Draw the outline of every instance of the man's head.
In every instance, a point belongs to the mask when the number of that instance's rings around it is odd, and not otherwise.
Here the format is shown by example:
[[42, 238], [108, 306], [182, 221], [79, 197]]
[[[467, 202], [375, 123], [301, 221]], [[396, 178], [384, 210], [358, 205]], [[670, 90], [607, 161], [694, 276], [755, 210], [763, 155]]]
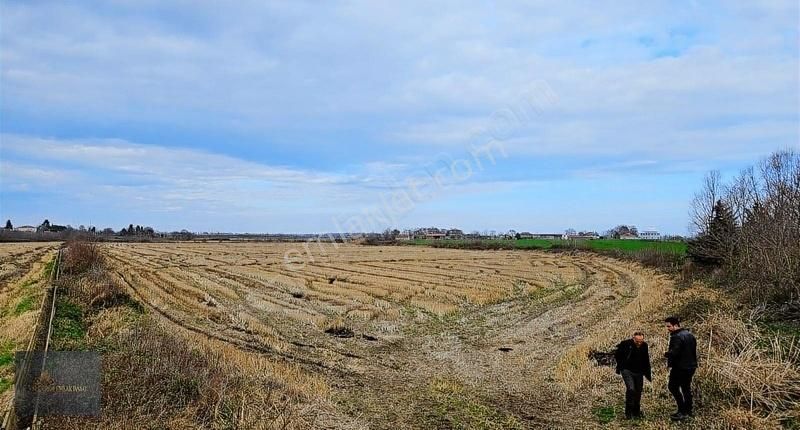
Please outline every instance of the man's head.
[[644, 333], [640, 331], [638, 331], [633, 333], [633, 335], [632, 339], [635, 345], [638, 346], [642, 345], [644, 342]]
[[680, 329], [680, 321], [677, 317], [673, 316], [666, 318], [664, 321], [666, 325], [667, 330], [671, 333], [676, 331]]

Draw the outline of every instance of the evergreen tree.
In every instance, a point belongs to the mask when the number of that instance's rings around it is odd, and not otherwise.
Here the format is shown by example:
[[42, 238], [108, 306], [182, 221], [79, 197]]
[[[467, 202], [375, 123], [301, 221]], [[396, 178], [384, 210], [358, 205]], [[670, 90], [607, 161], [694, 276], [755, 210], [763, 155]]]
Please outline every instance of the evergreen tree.
[[10, 220], [7, 220], [6, 224], [5, 225], [5, 229], [9, 230], [13, 229], [13, 226]]
[[712, 212], [712, 216], [707, 228], [694, 239], [689, 242], [688, 250], [688, 254], [693, 261], [704, 264], [718, 266], [724, 264], [731, 252], [737, 229], [735, 219], [733, 213], [727, 204], [719, 199], [714, 206]]
[[756, 201], [751, 209], [745, 209], [745, 215], [744, 226], [757, 226], [760, 221], [765, 219], [766, 212], [760, 202]]

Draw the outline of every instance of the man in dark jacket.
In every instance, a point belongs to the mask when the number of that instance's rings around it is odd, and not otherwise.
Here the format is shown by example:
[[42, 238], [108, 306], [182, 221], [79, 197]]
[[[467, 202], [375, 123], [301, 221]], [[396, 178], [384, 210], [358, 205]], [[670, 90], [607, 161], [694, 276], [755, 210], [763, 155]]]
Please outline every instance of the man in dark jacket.
[[691, 385], [692, 378], [698, 365], [697, 361], [696, 340], [692, 333], [680, 326], [680, 320], [676, 317], [665, 318], [666, 327], [670, 333], [670, 340], [668, 349], [665, 355], [668, 367], [671, 368], [669, 376], [668, 388], [677, 402], [678, 411], [670, 417], [674, 420], [682, 420], [692, 416], [693, 412]]
[[647, 378], [648, 382], [652, 380], [651, 369], [648, 345], [644, 340], [644, 334], [641, 332], [635, 332], [632, 338], [623, 341], [616, 347], [615, 357], [617, 365], [616, 372], [622, 376], [626, 389], [625, 415], [626, 419], [637, 418], [642, 418], [641, 405], [641, 398], [643, 387], [643, 378]]

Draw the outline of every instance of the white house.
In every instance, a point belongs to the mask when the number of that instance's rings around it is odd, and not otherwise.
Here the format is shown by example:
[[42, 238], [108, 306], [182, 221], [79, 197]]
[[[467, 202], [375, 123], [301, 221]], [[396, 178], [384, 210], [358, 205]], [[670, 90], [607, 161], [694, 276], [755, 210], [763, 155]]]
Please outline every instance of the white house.
[[657, 231], [653, 229], [649, 230], [640, 231], [638, 235], [640, 239], [653, 240], [660, 240], [661, 238], [661, 234]]
[[28, 232], [32, 233], [37, 231], [37, 228], [33, 226], [25, 225], [23, 226], [17, 227], [13, 229], [14, 231], [19, 232]]
[[536, 239], [563, 239], [565, 235], [566, 234], [554, 233], [535, 233], [531, 236]]

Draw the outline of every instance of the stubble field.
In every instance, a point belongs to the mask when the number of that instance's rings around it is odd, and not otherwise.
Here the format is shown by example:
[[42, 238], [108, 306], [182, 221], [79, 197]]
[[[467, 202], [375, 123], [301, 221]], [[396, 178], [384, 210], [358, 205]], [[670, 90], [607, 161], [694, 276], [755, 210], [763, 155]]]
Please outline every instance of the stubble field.
[[43, 296], [49, 269], [48, 263], [55, 255], [59, 243], [0, 243], [0, 413], [4, 412], [11, 398], [14, 375], [14, 352], [26, 348], [31, 337]]
[[[599, 425], [597, 412], [614, 406], [621, 400], [618, 382], [610, 369], [596, 366], [587, 358], [591, 349], [608, 349], [635, 329], [656, 330], [662, 317], [657, 311], [674, 289], [669, 279], [639, 266], [589, 254], [524, 251], [476, 251], [411, 247], [329, 246], [326, 256], [316, 252], [301, 270], [292, 270], [283, 263], [284, 253], [297, 244], [235, 243], [104, 244], [113, 276], [167, 326], [226, 345], [244, 355], [284, 363], [320, 383], [314, 392], [325, 399], [312, 414], [314, 427], [359, 428], [477, 428], [589, 428]], [[665, 391], [660, 379], [645, 395], [646, 404]], [[654, 357], [661, 355], [665, 341], [651, 340]]]

